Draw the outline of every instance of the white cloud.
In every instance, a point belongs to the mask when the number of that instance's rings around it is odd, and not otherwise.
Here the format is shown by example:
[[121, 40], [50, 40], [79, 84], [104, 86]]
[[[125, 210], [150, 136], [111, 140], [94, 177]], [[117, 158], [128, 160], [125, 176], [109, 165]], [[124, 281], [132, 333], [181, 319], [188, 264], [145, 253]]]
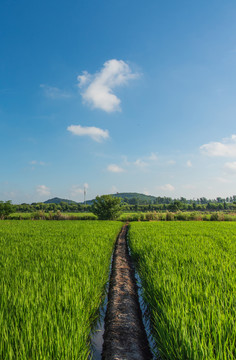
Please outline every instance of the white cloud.
[[124, 172], [124, 169], [115, 164], [110, 164], [109, 166], [108, 164], [107, 170], [110, 172], [119, 173]]
[[41, 161], [32, 160], [32, 162], [31, 160], [29, 164], [32, 165], [37, 165], [44, 166], [47, 164], [45, 162]]
[[94, 140], [98, 142], [100, 142], [105, 139], [109, 138], [109, 134], [108, 130], [104, 130], [99, 128], [93, 127], [85, 127], [78, 125], [71, 125], [66, 129], [75, 135], [80, 136], [88, 136], [92, 138]]
[[49, 86], [44, 84], [41, 84], [40, 87], [41, 88], [44, 90], [44, 94], [47, 98], [56, 99], [70, 98], [72, 96], [71, 94], [60, 89], [56, 87]]
[[158, 187], [162, 190], [171, 192], [175, 190], [174, 186], [170, 184], [165, 184], [165, 185]]
[[51, 194], [50, 190], [47, 186], [43, 185], [38, 185], [36, 189], [37, 193], [41, 196], [47, 196]]
[[134, 162], [134, 166], [135, 165], [140, 168], [144, 168], [149, 165], [148, 164], [148, 163], [142, 160], [142, 159], [138, 159]]
[[102, 69], [94, 75], [90, 75], [88, 72], [84, 71], [82, 75], [77, 78], [79, 82], [78, 86], [81, 88], [86, 88], [81, 93], [83, 100], [94, 108], [97, 108], [109, 112], [119, 111], [121, 100], [112, 92], [116, 87], [127, 84], [129, 80], [137, 78], [139, 75], [132, 72], [128, 64], [121, 60], [112, 59], [105, 62]]
[[75, 197], [79, 195], [84, 193], [84, 189], [82, 187], [81, 189], [79, 185], [73, 185], [70, 191], [70, 195], [73, 197]]
[[191, 161], [189, 159], [186, 163], [187, 168], [188, 167], [192, 167], [193, 166]]
[[79, 196], [80, 195], [84, 194], [84, 190], [86, 193], [89, 187], [90, 186], [86, 183], [85, 182], [83, 186], [79, 185], [73, 185], [70, 190], [70, 196], [73, 198], [75, 198]]
[[155, 153], [151, 153], [151, 154], [148, 158], [149, 160], [154, 161], [158, 159], [158, 157]]
[[84, 187], [87, 191], [89, 187], [88, 183], [84, 183]]
[[236, 162], [227, 162], [224, 164], [224, 168], [227, 170], [232, 171], [230, 172], [235, 172], [236, 174]]
[[87, 84], [92, 80], [92, 76], [86, 71], [83, 71], [83, 75], [79, 75], [77, 78], [77, 79], [79, 82], [78, 86], [81, 88]]
[[220, 142], [211, 142], [207, 144], [201, 145], [200, 149], [204, 155], [220, 157], [236, 157], [236, 135], [233, 135], [229, 138], [225, 138]]

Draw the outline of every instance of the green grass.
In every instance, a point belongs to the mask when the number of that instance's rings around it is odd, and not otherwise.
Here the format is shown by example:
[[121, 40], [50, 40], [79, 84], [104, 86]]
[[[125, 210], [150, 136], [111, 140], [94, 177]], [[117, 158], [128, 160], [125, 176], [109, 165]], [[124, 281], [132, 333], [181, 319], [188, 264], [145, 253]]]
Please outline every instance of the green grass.
[[118, 222], [110, 222], [88, 221], [84, 222], [64, 221], [5, 221], [0, 223], [0, 358], [5, 360], [54, 359], [88, 359], [90, 351], [90, 332], [98, 316], [98, 309], [103, 300], [105, 285], [108, 279], [109, 265], [114, 243], [122, 224]]
[[163, 359], [224, 360], [231, 360], [236, 359], [236, 268], [236, 223], [214, 222], [151, 222], [146, 223], [134, 223], [130, 225], [129, 239], [132, 255], [136, 263], [143, 285], [143, 296], [150, 309], [153, 333], [157, 347]]

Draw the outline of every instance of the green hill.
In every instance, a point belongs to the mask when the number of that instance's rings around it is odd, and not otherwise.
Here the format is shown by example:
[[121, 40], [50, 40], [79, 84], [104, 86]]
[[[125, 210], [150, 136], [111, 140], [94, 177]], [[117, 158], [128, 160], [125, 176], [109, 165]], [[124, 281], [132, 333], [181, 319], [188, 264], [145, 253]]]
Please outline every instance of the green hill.
[[[126, 200], [126, 199], [130, 201], [132, 199], [134, 203], [145, 203], [150, 204], [148, 203], [153, 203], [156, 198], [156, 197], [149, 195], [142, 194], [133, 192], [134, 193], [123, 193], [109, 194], [115, 197], [118, 197], [123, 199]], [[52, 203], [59, 204], [62, 202], [64, 202], [70, 204], [76, 204], [77, 202], [71, 200], [58, 198], [59, 197], [55, 197], [44, 202], [44, 203], [48, 204]], [[87, 205], [91, 205], [93, 203], [94, 199], [90, 200], [87, 200], [86, 203]], [[79, 203], [82, 204], [84, 204], [84, 202]]]
[[113, 194], [111, 195], [115, 197], [119, 197], [123, 199], [125, 199], [126, 198], [130, 200], [130, 199], [134, 199], [134, 198], [138, 200], [138, 202], [143, 202], [147, 201], [148, 203], [152, 202], [151, 203], [156, 199], [156, 197], [149, 195], [148, 195], [137, 193], [133, 192], [135, 193], [119, 193]]
[[76, 204], [76, 202], [71, 200], [58, 198], [59, 197], [55, 197], [55, 198], [50, 199], [44, 202], [46, 204], [52, 204], [50, 203], [59, 204], [62, 202], [64, 202], [68, 204]]
[[[109, 194], [114, 197], [118, 197], [128, 201], [129, 202], [137, 203], [141, 204], [145, 203], [150, 204], [148, 203], [153, 203], [156, 198], [156, 197], [149, 195], [148, 195], [137, 193], [133, 192], [135, 193], [123, 193]], [[86, 204], [91, 206], [94, 200], [95, 199], [86, 201]]]

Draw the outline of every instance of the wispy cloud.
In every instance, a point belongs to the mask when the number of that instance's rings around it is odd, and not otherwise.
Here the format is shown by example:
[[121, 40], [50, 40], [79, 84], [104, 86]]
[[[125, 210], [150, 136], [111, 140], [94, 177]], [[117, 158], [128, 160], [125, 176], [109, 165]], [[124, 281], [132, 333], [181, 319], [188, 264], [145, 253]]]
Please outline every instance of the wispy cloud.
[[86, 193], [89, 187], [90, 186], [86, 183], [85, 182], [83, 186], [79, 185], [73, 185], [70, 190], [70, 196], [73, 198], [78, 197], [80, 195], [84, 194], [84, 191], [86, 191]]
[[216, 180], [221, 183], [226, 184], [232, 183], [232, 181], [226, 178], [220, 177], [219, 176]]
[[137, 159], [134, 163], [134, 165], [140, 168], [144, 168], [148, 166], [149, 164], [141, 159]]
[[156, 153], [151, 153], [150, 155], [139, 157], [141, 158], [138, 158], [134, 161], [129, 161], [127, 156], [122, 156], [124, 166], [128, 167], [135, 166], [136, 168], [143, 169], [143, 170], [158, 160], [160, 160], [159, 159]]
[[233, 135], [229, 138], [225, 138], [220, 142], [211, 142], [207, 144], [201, 145], [200, 149], [204, 155], [206, 155], [216, 157], [236, 157], [236, 135]]
[[158, 160], [158, 158], [157, 154], [153, 153], [151, 153], [151, 154], [148, 158], [149, 160], [154, 161]]
[[189, 160], [186, 162], [186, 166], [190, 168], [193, 166], [191, 161]]
[[169, 184], [165, 184], [165, 185], [159, 187], [159, 189], [170, 192], [173, 192], [175, 189], [173, 185]]
[[108, 130], [104, 130], [96, 127], [85, 127], [78, 125], [72, 125], [67, 128], [68, 132], [69, 131], [73, 134], [79, 136], [88, 136], [94, 140], [95, 141], [100, 142], [105, 139], [107, 139], [109, 138], [109, 134]]
[[51, 193], [50, 189], [47, 186], [43, 185], [38, 185], [36, 189], [36, 192], [41, 196], [49, 196]]
[[107, 169], [109, 172], [118, 173], [124, 172], [124, 169], [119, 166], [115, 164], [111, 164], [109, 165], [108, 165]]
[[56, 99], [64, 99], [73, 97], [71, 96], [73, 95], [69, 93], [56, 87], [49, 86], [41, 83], [40, 88], [42, 88], [44, 92], [44, 94], [47, 98]]
[[137, 78], [140, 75], [132, 72], [128, 64], [121, 60], [112, 59], [105, 62], [102, 69], [98, 72], [93, 75], [89, 74], [86, 70], [83, 74], [78, 76], [79, 87], [83, 89], [81, 93], [83, 100], [87, 103], [94, 108], [100, 109], [108, 112], [121, 111], [120, 105], [121, 101], [113, 92], [115, 88], [122, 85], [126, 85], [129, 80]]
[[31, 165], [37, 165], [44, 166], [47, 164], [45, 163], [46, 162], [33, 160], [28, 163]]
[[226, 162], [224, 165], [224, 167], [225, 169], [230, 171], [231, 172], [236, 173], [236, 161], [232, 162]]

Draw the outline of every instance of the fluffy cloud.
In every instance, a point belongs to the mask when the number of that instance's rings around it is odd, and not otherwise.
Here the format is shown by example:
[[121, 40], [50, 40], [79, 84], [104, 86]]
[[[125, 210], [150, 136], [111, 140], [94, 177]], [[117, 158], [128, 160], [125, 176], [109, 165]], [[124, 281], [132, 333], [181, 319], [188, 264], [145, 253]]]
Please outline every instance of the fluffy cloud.
[[50, 190], [47, 186], [43, 185], [38, 185], [36, 189], [37, 193], [41, 196], [49, 196], [51, 194]]
[[118, 173], [124, 172], [124, 169], [115, 164], [112, 164], [108, 165], [107, 169], [109, 172]]
[[236, 157], [236, 135], [233, 135], [229, 138], [225, 138], [220, 142], [211, 142], [207, 144], [202, 145], [200, 148], [203, 154], [210, 156], [223, 157]]
[[109, 112], [120, 111], [120, 99], [112, 92], [116, 87], [127, 84], [129, 80], [137, 78], [139, 74], [132, 73], [132, 72], [128, 64], [121, 60], [112, 59], [105, 62], [102, 69], [94, 75], [90, 75], [88, 72], [84, 71], [82, 75], [78, 76], [79, 87], [83, 89], [81, 93], [83, 100], [94, 108], [97, 108]]
[[44, 84], [41, 84], [40, 87], [41, 88], [44, 90], [44, 95], [49, 98], [54, 99], [61, 99], [70, 98], [72, 95], [56, 87], [52, 87]]
[[175, 190], [174, 186], [170, 184], [166, 184], [162, 186], [160, 186], [161, 191], [162, 190], [171, 192]]
[[189, 159], [186, 163], [187, 168], [188, 167], [192, 167], [193, 166], [191, 161]]
[[75, 135], [80, 136], [88, 136], [92, 138], [94, 140], [98, 142], [100, 142], [105, 139], [109, 138], [109, 134], [108, 130], [104, 130], [96, 127], [85, 127], [78, 125], [71, 125], [66, 129]]
[[225, 169], [230, 171], [236, 173], [236, 162], [226, 162], [224, 166]]

